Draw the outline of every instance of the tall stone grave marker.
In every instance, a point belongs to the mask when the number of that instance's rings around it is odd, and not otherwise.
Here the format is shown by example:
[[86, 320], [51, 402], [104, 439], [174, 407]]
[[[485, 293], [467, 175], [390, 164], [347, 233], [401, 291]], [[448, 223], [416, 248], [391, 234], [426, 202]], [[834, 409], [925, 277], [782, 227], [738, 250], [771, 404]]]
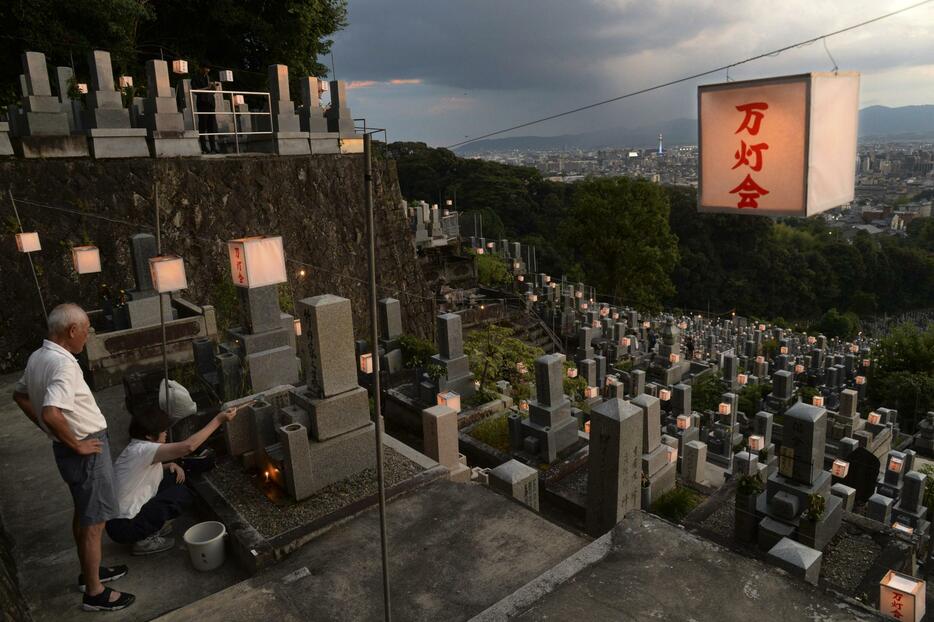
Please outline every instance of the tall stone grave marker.
[[95, 50], [90, 52], [88, 60], [91, 74], [91, 84], [87, 99], [88, 109], [85, 113], [85, 121], [91, 153], [97, 159], [110, 158], [149, 157], [149, 149], [146, 142], [147, 130], [142, 128], [132, 128], [129, 112], [123, 105], [122, 94], [115, 87], [110, 52]]
[[622, 520], [626, 513], [640, 508], [641, 502], [640, 488], [642, 471], [640, 467], [640, 458], [642, 454], [643, 418], [640, 408], [621, 399], [614, 398], [595, 406], [591, 413], [591, 421], [587, 502], [587, 530], [594, 537], [602, 535]]

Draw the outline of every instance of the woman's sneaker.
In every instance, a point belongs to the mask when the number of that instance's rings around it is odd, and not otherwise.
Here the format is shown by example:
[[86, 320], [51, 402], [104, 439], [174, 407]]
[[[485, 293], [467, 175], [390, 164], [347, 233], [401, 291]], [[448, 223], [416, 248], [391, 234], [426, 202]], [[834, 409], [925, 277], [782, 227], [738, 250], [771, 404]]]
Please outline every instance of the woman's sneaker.
[[135, 596], [126, 592], [121, 593], [119, 597], [111, 602], [111, 595], [114, 591], [105, 587], [101, 593], [95, 596], [84, 594], [83, 598], [82, 607], [85, 611], [114, 611], [123, 609], [131, 605], [135, 600]]
[[174, 538], [166, 538], [154, 533], [154, 535], [134, 543], [132, 549], [131, 554], [137, 556], [148, 555], [158, 553], [169, 550], [174, 547]]
[[173, 520], [167, 520], [164, 524], [160, 530], [158, 531], [156, 535], [165, 538], [172, 534], [173, 530]]
[[[99, 567], [99, 579], [101, 583], [104, 583], [116, 580], [126, 575], [128, 571], [128, 567], [124, 565], [120, 565], [112, 567]], [[83, 574], [79, 574], [78, 583], [78, 587], [81, 592], [85, 592], [86, 586]]]

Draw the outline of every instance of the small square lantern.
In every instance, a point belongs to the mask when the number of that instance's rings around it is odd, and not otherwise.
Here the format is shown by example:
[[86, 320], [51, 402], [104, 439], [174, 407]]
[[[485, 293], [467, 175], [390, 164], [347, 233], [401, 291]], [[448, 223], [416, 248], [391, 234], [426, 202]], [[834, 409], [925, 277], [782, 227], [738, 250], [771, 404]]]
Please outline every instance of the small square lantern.
[[758, 326], [758, 329], [761, 333], [761, 331], [765, 331], [766, 327], [765, 324], [761, 324], [761, 322]]
[[591, 423], [590, 421], [586, 421], [585, 423], [584, 421], [584, 432], [589, 435], [591, 430]]
[[529, 408], [529, 402], [526, 400], [520, 400], [519, 405], [519, 407], [520, 411], [524, 412], [528, 412]]
[[611, 317], [612, 317], [613, 320], [618, 320], [619, 318], [619, 314], [618, 312], [614, 312]]
[[233, 103], [235, 106], [244, 105], [245, 101], [244, 96], [239, 94], [235, 94], [234, 96], [233, 94]]
[[903, 465], [903, 461], [901, 458], [894, 456], [890, 456], [887, 467], [887, 470], [896, 473], [901, 473]]
[[175, 256], [167, 255], [153, 257], [149, 259], [150, 271], [154, 289], [160, 293], [167, 293], [187, 289], [188, 285], [183, 261], [181, 257]]
[[677, 462], [678, 452], [676, 448], [670, 446], [666, 446], [667, 452], [667, 463], [672, 464]]
[[36, 252], [41, 250], [41, 245], [38, 233], [36, 232], [23, 232], [15, 234], [16, 245], [19, 252], [27, 253]]
[[449, 391], [445, 392], [437, 393], [437, 404], [439, 405], [446, 406], [458, 412], [461, 410], [461, 402], [460, 395], [453, 391]]
[[667, 389], [660, 389], [658, 396], [659, 400], [665, 402], [671, 400], [671, 390]]
[[814, 395], [812, 399], [812, 405], [818, 407], [823, 407], [824, 405], [824, 400], [823, 396], [818, 395]]
[[808, 336], [807, 339], [807, 343], [810, 345], [814, 345], [816, 342], [816, 337], [812, 336]]
[[644, 321], [643, 324], [643, 328], [648, 329], [651, 327], [651, 322], [649, 321]]
[[731, 414], [731, 404], [723, 402], [719, 404], [718, 409], [719, 414], [722, 415], [727, 416]]
[[101, 262], [99, 250], [96, 246], [89, 245], [87, 246], [77, 246], [72, 248], [72, 254], [74, 269], [79, 274], [99, 273], [101, 270]]
[[584, 393], [585, 398], [594, 398], [599, 395], [599, 391], [598, 387], [593, 386], [589, 386], [585, 388]]
[[372, 353], [362, 353], [359, 358], [359, 368], [362, 373], [367, 374], [372, 374], [374, 366], [373, 363], [373, 357]]
[[849, 466], [849, 462], [838, 458], [834, 460], [832, 465], [831, 472], [833, 476], [842, 479], [847, 477], [848, 473]]
[[528, 295], [528, 298], [530, 302], [537, 302], [538, 300], [538, 295], [533, 293]]
[[89, 90], [88, 85], [87, 83], [77, 83], [76, 88], [79, 93], [84, 95], [88, 94]]
[[521, 263], [518, 261], [514, 261], [512, 266], [514, 270], [519, 270], [521, 267]]
[[881, 420], [881, 415], [876, 412], [870, 412], [867, 416], [867, 422], [871, 424], [876, 425], [880, 424]]
[[859, 349], [858, 345], [854, 344], [849, 345], [849, 349], [851, 353], [855, 353], [859, 351]]
[[632, 340], [628, 337], [623, 337], [621, 340], [621, 345], [626, 348], [630, 347], [631, 341]]
[[903, 524], [897, 521], [892, 524], [892, 528], [896, 531], [898, 531], [907, 535], [913, 535], [914, 529], [908, 525]]
[[757, 364], [761, 364], [765, 362], [765, 360], [763, 356], [756, 356], [755, 361]]
[[246, 288], [254, 288], [286, 282], [287, 278], [282, 240], [281, 236], [253, 236], [228, 241], [228, 249], [231, 271], [231, 277], [234, 285]]
[[302, 329], [301, 320], [297, 318], [296, 317], [293, 321], [293, 326], [294, 332], [296, 336], [301, 336], [302, 334]]
[[893, 619], [920, 622], [924, 617], [926, 609], [926, 581], [891, 570], [884, 577], [880, 583], [880, 611], [883, 615]]
[[571, 367], [567, 369], [567, 377], [573, 379], [578, 377], [578, 369], [576, 368]]
[[329, 92], [330, 86], [328, 80], [324, 79], [318, 79], [318, 87], [319, 93]]
[[[524, 275], [519, 275], [518, 274], [517, 279], [519, 282], [524, 282]], [[482, 255], [482, 249], [479, 249], [481, 252]]]
[[789, 351], [788, 347], [786, 346], [781, 346], [780, 349], [780, 354], [787, 355]]
[[188, 64], [187, 60], [177, 59], [172, 61], [172, 69], [173, 73], [180, 75], [186, 74], [189, 72], [188, 68]]
[[863, 359], [862, 362], [862, 366], [867, 368], [870, 367], [870, 359]]
[[579, 299], [583, 297], [583, 292], [581, 291], [576, 291], [574, 295], [575, 295], [575, 297]]
[[445, 203], [448, 207], [451, 207], [453, 204], [453, 200], [449, 199], [447, 199]]
[[748, 447], [750, 451], [758, 452], [764, 448], [764, 437], [760, 435], [750, 435], [748, 438]]
[[859, 375], [855, 377], [855, 384], [858, 385], [864, 385], [866, 381], [866, 377], [861, 375]]
[[737, 383], [742, 386], [746, 385], [748, 381], [748, 377], [747, 374], [741, 373], [737, 375]]
[[687, 322], [683, 321], [679, 323], [679, 326], [680, 330], [686, 330], [688, 325], [687, 326]]
[[120, 89], [123, 89], [133, 87], [133, 76], [124, 75], [119, 77], [118, 82]]
[[687, 415], [678, 415], [676, 421], [676, 425], [679, 430], [686, 430], [690, 428], [691, 424], [691, 418]]
[[485, 254], [484, 253], [484, 249], [482, 247], [476, 249], [476, 254], [481, 255]]
[[580, 305], [580, 309], [583, 310], [587, 310], [588, 308], [588, 303], [584, 302], [583, 301]]
[[222, 70], [218, 72], [219, 78], [217, 79], [221, 82], [233, 82], [233, 74], [232, 70]]
[[852, 201], [854, 197], [859, 89], [859, 73], [834, 71], [700, 86], [698, 90], [698, 211], [807, 217]]
[[675, 364], [679, 362], [680, 360], [680, 355], [676, 353], [671, 353], [669, 356], [669, 361], [671, 364]]
[[796, 364], [794, 368], [794, 370], [796, 374], [800, 374], [804, 372], [804, 366], [801, 364]]
[[491, 250], [495, 249], [495, 242], [488, 242], [486, 246], [487, 248]]

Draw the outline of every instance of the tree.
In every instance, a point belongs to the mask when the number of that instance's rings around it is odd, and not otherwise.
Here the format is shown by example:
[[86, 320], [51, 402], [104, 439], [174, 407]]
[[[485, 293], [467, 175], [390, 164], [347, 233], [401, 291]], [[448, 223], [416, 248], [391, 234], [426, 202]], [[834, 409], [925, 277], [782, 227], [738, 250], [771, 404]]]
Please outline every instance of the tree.
[[692, 408], [697, 411], [716, 410], [721, 398], [723, 391], [720, 381], [721, 375], [717, 372], [708, 372], [694, 382], [692, 388]]
[[528, 384], [534, 372], [534, 360], [544, 353], [540, 348], [530, 346], [513, 336], [512, 329], [491, 324], [479, 330], [471, 332], [465, 340], [465, 352], [469, 358], [471, 370], [480, 385], [479, 392], [484, 394], [490, 391], [490, 385], [501, 379], [509, 382], [516, 387], [521, 384]]
[[490, 287], [507, 287], [512, 283], [512, 278], [509, 272], [505, 261], [499, 257], [487, 254], [477, 254], [475, 258], [477, 265], [478, 282], [482, 285]]
[[896, 328], [887, 336], [882, 339], [875, 354], [875, 361], [870, 370], [869, 394], [871, 403], [876, 407], [882, 406], [897, 409], [905, 428], [911, 431], [928, 410], [934, 409], [934, 325], [930, 326], [923, 332], [912, 324], [905, 324]]
[[571, 208], [560, 230], [568, 250], [580, 263], [590, 282], [602, 294], [646, 310], [659, 310], [666, 298], [675, 293], [671, 275], [678, 260], [677, 240], [668, 227], [669, 207], [667, 198], [659, 186], [644, 180], [631, 180], [627, 178], [590, 178], [574, 186]]

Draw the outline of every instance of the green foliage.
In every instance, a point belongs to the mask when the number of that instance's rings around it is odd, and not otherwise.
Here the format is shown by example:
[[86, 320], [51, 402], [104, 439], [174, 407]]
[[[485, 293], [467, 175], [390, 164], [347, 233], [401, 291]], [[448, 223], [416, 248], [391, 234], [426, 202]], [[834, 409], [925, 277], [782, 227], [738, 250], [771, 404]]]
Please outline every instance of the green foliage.
[[692, 388], [692, 407], [697, 411], [716, 410], [723, 392], [720, 380], [721, 377], [719, 372], [709, 372], [694, 382]]
[[743, 475], [738, 479], [737, 488], [737, 494], [745, 496], [755, 495], [760, 493], [763, 491], [764, 487], [761, 481], [757, 476], [749, 475]]
[[842, 314], [838, 312], [835, 308], [831, 308], [825, 313], [817, 323], [810, 325], [809, 333], [821, 333], [828, 337], [838, 337], [844, 339], [851, 339], [856, 336], [859, 329], [859, 320], [855, 313], [849, 312]]
[[472, 437], [504, 453], [508, 453], [510, 449], [510, 445], [508, 427], [508, 420], [507, 415], [503, 414], [485, 418], [479, 422], [471, 429], [470, 434]]
[[210, 299], [215, 309], [217, 327], [219, 335], [225, 335], [227, 330], [235, 326], [239, 323], [239, 318], [240, 308], [236, 288], [230, 279], [221, 279], [217, 280], [212, 290]]
[[346, 0], [180, 0], [84, 0], [80, 2], [63, 2], [59, 0], [32, 0], [0, 3], [0, 23], [4, 24], [5, 38], [0, 39], [0, 102], [10, 102], [17, 98], [21, 51], [26, 50], [44, 51], [51, 67], [71, 64], [74, 57], [79, 75], [85, 75], [84, 60], [91, 49], [110, 50], [116, 73], [136, 75], [142, 84], [144, 62], [151, 58], [183, 58], [198, 61], [207, 58], [217, 67], [243, 70], [236, 74], [237, 86], [254, 90], [265, 86], [267, 65], [278, 63], [289, 65], [291, 76], [324, 75], [328, 69], [317, 60], [329, 52], [332, 42], [329, 37], [346, 25]]
[[875, 352], [875, 361], [870, 369], [869, 396], [873, 407], [884, 406], [897, 409], [902, 427], [912, 431], [928, 410], [934, 410], [934, 324], [930, 326], [923, 332], [910, 323], [894, 328], [882, 341]]
[[799, 397], [801, 401], [811, 405], [812, 402], [812, 398], [820, 394], [819, 390], [817, 388], [809, 386], [804, 386], [799, 389]]
[[764, 384], [748, 385], [743, 386], [739, 393], [738, 400], [738, 409], [749, 417], [753, 417], [758, 410], [758, 403], [764, 396], [771, 393], [772, 388], [770, 384]]
[[686, 517], [701, 501], [701, 496], [687, 488], [677, 487], [660, 496], [651, 507], [652, 512], [674, 523], [678, 523]]
[[934, 509], [934, 464], [930, 463], [923, 463], [916, 469], [926, 475], [925, 486], [923, 500], [923, 505], [928, 508], [928, 515], [930, 515], [932, 509]]
[[429, 341], [413, 335], [403, 334], [399, 338], [400, 349], [402, 353], [403, 363], [403, 367], [409, 369], [415, 369], [425, 367], [433, 354], [435, 354], [435, 347], [433, 343]]
[[[520, 390], [519, 385], [528, 383], [534, 371], [534, 360], [542, 355], [543, 351], [539, 348], [528, 345], [513, 336], [513, 329], [493, 325], [469, 333], [464, 345], [465, 351], [469, 357], [471, 370], [475, 379], [480, 382], [480, 389], [484, 390], [499, 380], [506, 380], [512, 384], [515, 392]], [[517, 363], [525, 365], [526, 373], [521, 375]]]
[[507, 287], [512, 283], [512, 278], [505, 261], [501, 258], [497, 256], [488, 254], [479, 254], [474, 256], [477, 266], [478, 281], [482, 285], [490, 287]]
[[821, 494], [810, 494], [808, 498], [808, 506], [805, 511], [805, 517], [812, 522], [817, 522], [823, 517], [825, 510], [826, 500]]

